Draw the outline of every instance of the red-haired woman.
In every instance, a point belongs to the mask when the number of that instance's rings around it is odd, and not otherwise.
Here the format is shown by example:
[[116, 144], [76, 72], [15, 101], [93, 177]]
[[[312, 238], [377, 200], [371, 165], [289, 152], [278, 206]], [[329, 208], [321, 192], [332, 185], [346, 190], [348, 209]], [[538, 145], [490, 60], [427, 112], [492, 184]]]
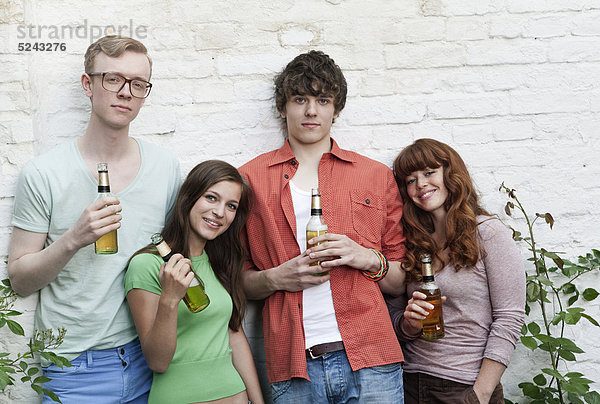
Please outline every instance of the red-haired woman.
[[[420, 139], [400, 152], [394, 163], [394, 173], [405, 204], [402, 223], [406, 241], [406, 255], [403, 266], [407, 273], [406, 295], [389, 301], [391, 316], [405, 355], [404, 380], [406, 403], [504, 403], [500, 379], [508, 364], [524, 320], [525, 290], [525, 277], [522, 259], [508, 229], [479, 205], [478, 198], [467, 169], [459, 154], [446, 144], [430, 139]], [[425, 294], [419, 292], [421, 257], [425, 252], [432, 255], [435, 280], [445, 298], [443, 313], [445, 324], [445, 337], [432, 341], [420, 338], [423, 320], [433, 306], [425, 301]]]

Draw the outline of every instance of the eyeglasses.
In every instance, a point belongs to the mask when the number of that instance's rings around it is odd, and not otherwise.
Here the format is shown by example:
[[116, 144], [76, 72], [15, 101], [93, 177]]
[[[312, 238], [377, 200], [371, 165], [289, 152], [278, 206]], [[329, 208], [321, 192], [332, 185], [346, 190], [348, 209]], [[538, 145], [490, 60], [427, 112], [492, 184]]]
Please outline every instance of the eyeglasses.
[[129, 89], [132, 96], [138, 98], [142, 99], [147, 97], [151, 91], [152, 85], [150, 82], [138, 79], [128, 79], [116, 73], [108, 72], [98, 72], [94, 73], [89, 73], [88, 76], [102, 76], [102, 86], [105, 90], [116, 93], [120, 92], [127, 83], [129, 83]]

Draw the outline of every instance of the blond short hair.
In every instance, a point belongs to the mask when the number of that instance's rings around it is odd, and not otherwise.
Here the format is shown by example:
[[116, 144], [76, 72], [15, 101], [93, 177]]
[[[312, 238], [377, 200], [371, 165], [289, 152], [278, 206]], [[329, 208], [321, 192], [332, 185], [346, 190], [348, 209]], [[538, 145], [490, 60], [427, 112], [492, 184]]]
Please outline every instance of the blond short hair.
[[152, 60], [148, 55], [147, 48], [140, 42], [132, 38], [120, 36], [110, 35], [99, 39], [88, 47], [84, 57], [84, 66], [86, 74], [92, 73], [94, 61], [95, 57], [101, 52], [105, 53], [108, 57], [119, 57], [126, 51], [131, 51], [144, 54], [148, 59], [150, 66], [150, 75], [152, 71]]

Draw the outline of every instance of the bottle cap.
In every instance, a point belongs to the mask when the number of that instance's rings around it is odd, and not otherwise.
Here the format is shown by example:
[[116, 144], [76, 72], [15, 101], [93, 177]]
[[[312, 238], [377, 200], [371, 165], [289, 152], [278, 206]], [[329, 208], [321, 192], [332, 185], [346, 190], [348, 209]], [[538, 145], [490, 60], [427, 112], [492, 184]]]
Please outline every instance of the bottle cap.
[[162, 237], [161, 233], [156, 233], [151, 236], [151, 241], [154, 245], [158, 245], [159, 244], [163, 241], [163, 237]]

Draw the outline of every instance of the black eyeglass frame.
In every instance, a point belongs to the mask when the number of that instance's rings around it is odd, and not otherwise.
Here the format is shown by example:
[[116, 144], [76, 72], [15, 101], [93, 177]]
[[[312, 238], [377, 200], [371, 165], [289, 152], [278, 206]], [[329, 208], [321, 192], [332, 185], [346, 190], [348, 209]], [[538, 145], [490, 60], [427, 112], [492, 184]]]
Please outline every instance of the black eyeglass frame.
[[[136, 78], [132, 79], [128, 79], [118, 73], [112, 72], [94, 72], [92, 73], [88, 73], [88, 76], [93, 77], [98, 76], [102, 76], [102, 87], [107, 91], [117, 93], [123, 89], [126, 84], [129, 84], [129, 90], [131, 95], [136, 98], [143, 99], [147, 98], [151, 92], [152, 84], [150, 82]], [[113, 74], [122, 78], [124, 81], [120, 88], [116, 91], [108, 89], [104, 86], [104, 77], [108, 74]], [[139, 81], [147, 84], [145, 97], [141, 97], [134, 95], [131, 86], [131, 81]]]

